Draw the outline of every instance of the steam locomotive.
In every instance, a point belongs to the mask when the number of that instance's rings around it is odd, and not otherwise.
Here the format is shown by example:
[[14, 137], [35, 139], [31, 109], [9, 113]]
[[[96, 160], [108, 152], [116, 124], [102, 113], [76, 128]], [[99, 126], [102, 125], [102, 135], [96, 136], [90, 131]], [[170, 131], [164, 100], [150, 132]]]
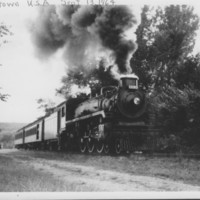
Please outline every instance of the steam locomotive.
[[145, 120], [146, 100], [144, 92], [140, 91], [138, 87], [138, 77], [133, 74], [129, 75], [124, 75], [120, 77], [119, 83], [118, 87], [114, 86], [109, 86], [101, 88], [100, 94], [82, 101], [75, 99], [68, 100], [55, 107], [53, 113], [43, 117], [29, 124], [18, 130], [15, 136], [15, 148], [34, 149], [47, 149], [51, 150], [56, 149], [60, 150], [79, 149], [79, 151], [83, 153], [88, 152], [90, 153], [95, 152], [108, 154], [111, 151], [117, 154], [124, 152], [131, 152], [142, 146], [146, 137], [143, 137], [148, 130], [148, 126]]

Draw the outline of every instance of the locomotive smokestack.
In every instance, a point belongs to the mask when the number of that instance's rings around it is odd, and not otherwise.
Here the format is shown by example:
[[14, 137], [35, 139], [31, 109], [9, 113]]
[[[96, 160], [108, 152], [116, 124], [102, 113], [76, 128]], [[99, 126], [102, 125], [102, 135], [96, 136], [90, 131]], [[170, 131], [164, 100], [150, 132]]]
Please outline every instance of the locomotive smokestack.
[[[131, 30], [136, 25], [136, 19], [132, 11], [126, 6], [57, 6], [50, 6], [41, 8], [37, 21], [32, 25], [33, 40], [36, 45], [38, 54], [40, 58], [45, 58], [50, 56], [55, 53], [58, 49], [62, 49], [65, 60], [69, 71], [71, 70], [76, 71], [81, 69], [86, 72], [90, 72], [92, 68], [99, 66], [99, 62], [103, 57], [107, 62], [107, 67], [111, 65], [116, 66], [119, 73], [130, 73], [131, 71], [129, 64], [130, 59], [137, 47], [136, 43], [131, 39], [126, 39], [126, 32]], [[132, 33], [134, 36], [134, 31]]]

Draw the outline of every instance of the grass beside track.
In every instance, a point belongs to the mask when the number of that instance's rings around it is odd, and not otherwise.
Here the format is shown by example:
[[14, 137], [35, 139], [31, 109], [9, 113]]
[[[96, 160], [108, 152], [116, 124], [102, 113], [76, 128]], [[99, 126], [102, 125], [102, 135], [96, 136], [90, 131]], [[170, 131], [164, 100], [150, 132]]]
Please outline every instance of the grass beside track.
[[37, 171], [35, 170], [31, 167], [21, 163], [16, 160], [11, 158], [4, 155], [0, 155], [0, 192], [52, 192], [57, 191], [55, 192], [68, 191], [89, 191], [89, 188], [82, 186], [81, 187], [74, 184], [68, 184], [64, 183], [61, 181], [56, 179], [49, 173], [42, 171]]
[[51, 192], [55, 191], [59, 192], [68, 191], [96, 191], [95, 188], [89, 188], [83, 184], [81, 185], [63, 182], [57, 177], [43, 169], [36, 170], [32, 166], [28, 165], [29, 161], [33, 161], [38, 158], [44, 160], [52, 160], [56, 162], [62, 161], [68, 163], [73, 163], [81, 165], [94, 167], [94, 170], [99, 169], [108, 170], [126, 173], [132, 175], [139, 175], [157, 177], [165, 179], [169, 179], [193, 185], [200, 186], [200, 159], [185, 158], [180, 155], [171, 157], [167, 156], [152, 156], [131, 154], [130, 156], [109, 156], [91, 155], [87, 154], [85, 155], [74, 153], [36, 151], [14, 150], [8, 155], [1, 153], [0, 156], [0, 192], [44, 192], [48, 191]]
[[114, 170], [120, 172], [125, 172], [131, 174], [138, 175], [142, 175], [163, 178], [168, 178], [177, 181], [181, 181], [188, 184], [200, 186], [200, 159], [186, 158], [181, 155], [173, 156], [172, 157], [168, 156], [152, 156], [132, 154], [129, 156], [109, 156], [91, 155], [87, 154], [85, 155], [73, 153], [54, 152], [36, 151], [22, 151], [15, 153], [18, 158], [25, 159], [30, 159], [26, 157], [27, 154], [31, 155], [31, 158], [41, 158], [45, 159], [72, 162], [82, 165], [93, 166], [99, 169], [110, 170]]

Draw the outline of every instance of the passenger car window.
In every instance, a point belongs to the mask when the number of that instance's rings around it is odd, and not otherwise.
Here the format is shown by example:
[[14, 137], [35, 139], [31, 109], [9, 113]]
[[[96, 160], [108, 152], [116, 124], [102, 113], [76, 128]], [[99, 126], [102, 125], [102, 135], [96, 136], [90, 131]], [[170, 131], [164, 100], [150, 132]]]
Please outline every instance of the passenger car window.
[[36, 135], [36, 139], [39, 139], [39, 123], [37, 126], [37, 129], [36, 132], [37, 130]]
[[66, 116], [65, 115], [65, 107], [62, 107], [62, 117]]

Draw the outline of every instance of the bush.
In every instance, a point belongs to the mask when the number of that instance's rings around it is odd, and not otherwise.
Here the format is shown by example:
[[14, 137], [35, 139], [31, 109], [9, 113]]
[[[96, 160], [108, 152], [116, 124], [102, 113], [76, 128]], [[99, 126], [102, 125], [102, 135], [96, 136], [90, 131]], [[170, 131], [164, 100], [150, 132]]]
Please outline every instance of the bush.
[[5, 134], [1, 136], [0, 139], [0, 143], [3, 143], [3, 148], [13, 148], [14, 146], [14, 136], [13, 135], [9, 135]]
[[158, 90], [153, 92], [148, 98], [150, 103], [151, 111], [155, 113], [156, 117], [156, 122], [158, 125], [162, 125], [166, 134], [174, 134], [179, 136], [183, 139], [189, 144], [194, 144], [200, 141], [200, 91], [196, 89], [191, 88], [186, 85], [183, 90], [181, 90], [173, 86], [165, 86], [162, 90]]

